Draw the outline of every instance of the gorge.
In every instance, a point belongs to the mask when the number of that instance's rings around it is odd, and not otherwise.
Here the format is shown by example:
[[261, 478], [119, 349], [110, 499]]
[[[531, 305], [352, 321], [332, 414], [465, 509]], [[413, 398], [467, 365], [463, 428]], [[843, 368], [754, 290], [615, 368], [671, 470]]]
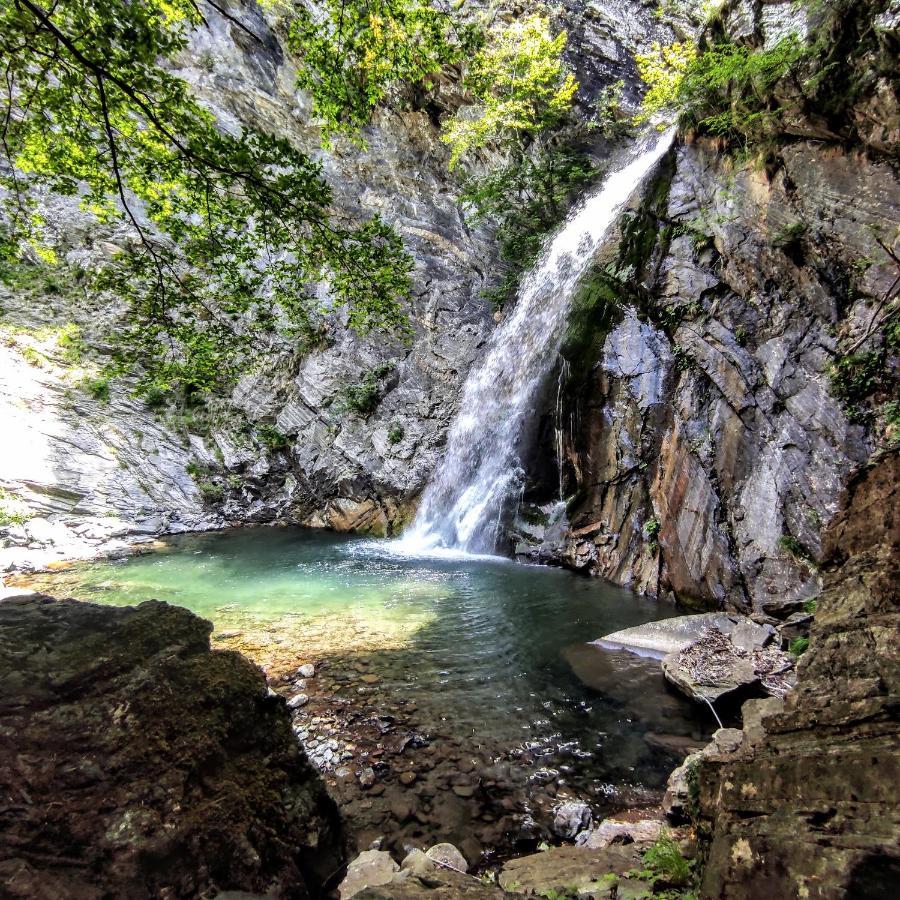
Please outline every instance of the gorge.
[[[884, 0], [669, 2], [566, 0], [560, 4], [270, 2], [174, 3], [140, 0], [117, 13], [151, 10], [147, 34], [184, 33], [147, 63], [197, 99], [204, 148], [184, 184], [172, 160], [132, 172], [133, 217], [104, 213], [86, 157], [67, 155], [49, 183], [39, 175], [59, 159], [42, 125], [3, 170], [4, 203], [24, 184], [40, 233], [0, 259], [0, 571], [0, 786], [0, 894], [19, 897], [818, 897], [890, 897], [900, 862], [897, 732], [898, 221], [897, 3]], [[201, 285], [161, 327], [138, 289], [144, 275], [102, 281], [158, 228], [171, 234], [177, 285]], [[287, 145], [240, 144], [241, 162], [263, 158], [259, 180], [226, 185], [216, 214], [168, 210], [188, 200], [196, 172], [251, 128]], [[2, 4], [7, 34], [40, 17], [25, 0]], [[326, 189], [284, 178], [273, 200], [263, 179], [318, 169]], [[283, 226], [301, 193], [313, 225]], [[76, 21], [83, 5], [63, 0], [47, 16]], [[272, 219], [237, 204], [264, 196]], [[108, 120], [132, 153], [127, 118]], [[29, 119], [10, 92], [11, 122]], [[109, 26], [115, 50], [135, 40]], [[128, 210], [127, 189], [110, 204]]]

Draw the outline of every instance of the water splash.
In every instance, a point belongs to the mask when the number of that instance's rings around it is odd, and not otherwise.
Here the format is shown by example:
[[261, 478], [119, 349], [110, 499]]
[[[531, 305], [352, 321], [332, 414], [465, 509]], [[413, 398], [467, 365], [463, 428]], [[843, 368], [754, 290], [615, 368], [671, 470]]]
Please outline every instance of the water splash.
[[441, 547], [473, 552], [494, 550], [505, 500], [521, 490], [525, 479], [519, 456], [523, 427], [539, 390], [552, 367], [561, 342], [574, 290], [627, 202], [670, 147], [675, 132], [672, 128], [662, 134], [654, 133], [635, 146], [623, 164], [608, 174], [596, 191], [576, 209], [546, 245], [539, 260], [523, 282], [513, 312], [492, 336], [484, 358], [469, 374], [463, 390], [459, 413], [451, 428], [445, 454], [425, 490], [417, 517], [399, 543], [414, 553]]

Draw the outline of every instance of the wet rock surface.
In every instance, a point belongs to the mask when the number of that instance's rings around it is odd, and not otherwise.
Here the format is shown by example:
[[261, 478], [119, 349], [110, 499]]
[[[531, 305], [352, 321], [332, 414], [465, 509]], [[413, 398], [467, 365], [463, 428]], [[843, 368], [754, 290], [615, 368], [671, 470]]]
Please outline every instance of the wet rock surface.
[[900, 459], [895, 451], [852, 478], [842, 508], [827, 531], [824, 543], [824, 589], [817, 602], [809, 649], [801, 656], [798, 687], [783, 700], [756, 701], [744, 705], [744, 731], [737, 746], [721, 748], [694, 762], [692, 801], [700, 817], [707, 855], [701, 896], [750, 900], [781, 896], [893, 898], [900, 864], [900, 755], [900, 729], [896, 714], [900, 697], [900, 658], [896, 639], [900, 625], [900, 504]]
[[66, 898], [197, 896], [232, 890], [290, 898], [318, 897], [321, 885], [342, 865], [342, 842], [336, 808], [291, 732], [289, 716], [281, 699], [269, 694], [261, 671], [235, 652], [209, 650], [210, 624], [185, 610], [154, 601], [119, 609], [35, 596], [0, 602], [0, 858], [0, 882], [5, 897]]

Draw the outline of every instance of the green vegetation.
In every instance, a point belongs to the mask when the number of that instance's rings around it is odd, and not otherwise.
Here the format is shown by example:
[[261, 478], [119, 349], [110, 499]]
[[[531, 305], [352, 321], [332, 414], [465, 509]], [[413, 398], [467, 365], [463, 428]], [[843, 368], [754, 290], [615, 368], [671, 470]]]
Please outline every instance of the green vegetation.
[[81, 361], [86, 349], [84, 344], [81, 330], [79, 326], [70, 322], [59, 329], [56, 340], [58, 346], [61, 350], [64, 361], [71, 364], [75, 364]]
[[110, 398], [110, 379], [102, 375], [97, 377], [87, 376], [79, 382], [79, 386], [94, 399], [104, 403], [108, 402]]
[[527, 152], [516, 153], [508, 163], [482, 177], [470, 180], [462, 194], [461, 200], [470, 207], [469, 221], [476, 223], [487, 219], [498, 223], [496, 235], [501, 260], [506, 266], [506, 272], [498, 283], [483, 293], [499, 309], [515, 295], [521, 276], [537, 259], [545, 236], [565, 217], [569, 199], [577, 190], [597, 177], [599, 171], [580, 151], [567, 147], [550, 147], [536, 144]]
[[830, 367], [830, 377], [832, 393], [852, 406], [859, 403], [871, 394], [875, 388], [883, 372], [884, 354], [882, 350], [869, 350], [838, 356]]
[[431, 89], [433, 79], [446, 65], [459, 63], [478, 49], [482, 39], [480, 29], [475, 25], [463, 23], [425, 0], [327, 0], [314, 12], [302, 3], [292, 3], [288, 28], [288, 45], [297, 57], [298, 87], [308, 91], [313, 98], [315, 114], [321, 119], [326, 142], [339, 133], [359, 141], [359, 129], [368, 123], [373, 110], [399, 85], [407, 84]]
[[534, 13], [510, 24], [494, 27], [487, 37], [484, 48], [475, 55], [464, 78], [464, 85], [472, 94], [478, 105], [475, 116], [458, 114], [446, 125], [442, 139], [451, 146], [451, 167], [455, 166], [463, 155], [489, 145], [519, 145], [525, 136], [533, 137], [559, 124], [569, 111], [578, 85], [562, 58], [567, 39], [565, 31], [551, 37], [549, 18]]
[[403, 440], [405, 433], [403, 426], [399, 424], [393, 424], [388, 431], [387, 436], [388, 443], [392, 445], [396, 444]]
[[25, 502], [18, 499], [4, 488], [0, 488], [0, 527], [23, 524], [33, 517], [33, 513]]
[[[500, 257], [505, 270], [500, 280], [484, 293], [498, 309], [515, 294], [522, 274], [536, 259], [544, 237], [564, 218], [571, 197], [599, 173], [577, 144], [577, 132], [570, 120], [570, 111], [578, 85], [562, 57], [568, 36], [563, 31], [553, 37], [548, 17], [534, 13], [515, 22], [494, 27], [468, 67], [463, 82], [476, 104], [459, 112], [445, 125], [442, 138], [451, 148], [451, 168], [486, 146], [501, 152], [506, 159], [486, 175], [468, 180], [461, 198], [473, 223], [486, 220], [496, 223]], [[586, 127], [614, 134], [619, 121], [618, 104], [622, 84], [616, 84], [600, 100], [595, 121]]]
[[395, 369], [394, 363], [387, 362], [379, 365], [363, 375], [359, 381], [343, 388], [340, 394], [340, 408], [346, 411], [351, 411], [365, 417], [372, 413], [378, 406], [384, 394], [383, 379]]
[[814, 563], [814, 559], [812, 554], [806, 546], [795, 537], [789, 534], [784, 534], [779, 539], [779, 546], [797, 559], [809, 563]]
[[665, 46], [656, 43], [650, 52], [636, 57], [639, 73], [648, 87], [637, 121], [645, 121], [665, 110], [676, 110], [685, 124], [713, 134], [737, 137], [745, 143], [755, 143], [771, 136], [780, 128], [784, 109], [771, 99], [775, 88], [783, 79], [789, 78], [798, 90], [802, 90], [801, 69], [814, 53], [814, 49], [793, 35], [788, 35], [767, 51], [725, 42], [710, 45], [701, 52], [692, 41], [678, 42]]
[[647, 539], [647, 546], [651, 554], [655, 554], [658, 549], [658, 539], [661, 529], [661, 522], [655, 517], [648, 520], [644, 526], [644, 533]]
[[208, 502], [215, 503], [221, 501], [224, 496], [224, 487], [219, 481], [215, 480], [215, 474], [212, 468], [195, 460], [191, 460], [186, 466], [185, 469], [195, 482], [203, 498]]
[[396, 232], [377, 217], [351, 225], [331, 216], [332, 194], [318, 162], [283, 139], [249, 127], [238, 134], [223, 132], [167, 64], [186, 48], [190, 30], [202, 20], [201, 3], [194, 0], [59, 0], [50, 7], [33, 0], [0, 0], [0, 46], [7, 65], [3, 105], [4, 211], [7, 224], [0, 255], [7, 268], [27, 252], [53, 267], [58, 259], [35, 199], [42, 188], [75, 199], [102, 224], [125, 220], [134, 240], [95, 278], [94, 289], [128, 301], [128, 318], [119, 336], [117, 370], [137, 370], [146, 382], [164, 391], [178, 385], [187, 393], [203, 393], [235, 376], [242, 352], [258, 347], [258, 334], [279, 328], [300, 336], [316, 331], [311, 321], [321, 305], [306, 286], [325, 281], [329, 289], [329, 305], [348, 308], [350, 326], [358, 330], [384, 329], [402, 332], [407, 327], [402, 305], [408, 294], [411, 263]]
[[803, 608], [804, 612], [811, 615], [815, 614], [817, 610], [817, 606], [818, 602], [817, 599], [810, 599], [805, 602]]
[[277, 427], [269, 424], [260, 424], [256, 429], [257, 436], [261, 443], [271, 451], [283, 450], [289, 448], [291, 444], [290, 438], [286, 435], [279, 431]]
[[793, 656], [798, 657], [804, 653], [808, 649], [810, 641], [808, 637], [802, 636], [791, 641], [789, 645], [789, 651]]

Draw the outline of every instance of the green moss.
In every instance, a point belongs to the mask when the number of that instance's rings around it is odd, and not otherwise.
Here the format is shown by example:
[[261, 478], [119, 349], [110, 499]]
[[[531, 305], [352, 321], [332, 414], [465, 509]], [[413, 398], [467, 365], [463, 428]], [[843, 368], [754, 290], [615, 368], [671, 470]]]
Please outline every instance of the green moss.
[[789, 647], [789, 651], [793, 656], [798, 657], [802, 655], [808, 649], [810, 641], [808, 637], [802, 636], [804, 637], [799, 637], [790, 642]]
[[399, 443], [403, 438], [405, 434], [405, 431], [402, 425], [395, 424], [388, 430], [387, 437], [388, 443], [392, 445]]
[[789, 534], [784, 534], [779, 539], [779, 546], [796, 558], [805, 562], [814, 563], [814, 557], [807, 547], [795, 537]]

